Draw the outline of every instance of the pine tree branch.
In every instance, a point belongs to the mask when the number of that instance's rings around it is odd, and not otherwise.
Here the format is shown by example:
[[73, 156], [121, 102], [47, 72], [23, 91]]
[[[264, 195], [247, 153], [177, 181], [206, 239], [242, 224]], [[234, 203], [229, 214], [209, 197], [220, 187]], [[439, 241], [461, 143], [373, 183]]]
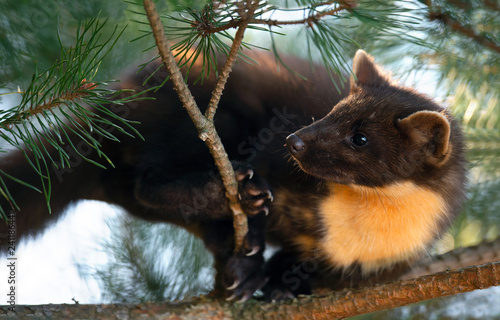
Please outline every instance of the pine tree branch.
[[268, 303], [252, 300], [244, 304], [233, 304], [221, 301], [203, 298], [177, 303], [150, 303], [135, 305], [118, 304], [106, 305], [57, 305], [15, 306], [15, 313], [9, 310], [9, 306], [0, 306], [0, 317], [14, 315], [18, 317], [41, 316], [49, 316], [53, 319], [65, 319], [69, 318], [90, 319], [102, 318], [111, 319], [120, 319], [124, 317], [131, 320], [148, 318], [175, 319], [236, 319], [240, 320], [251, 319], [341, 319], [358, 315], [402, 306], [430, 299], [447, 296], [500, 285], [500, 262], [496, 262], [479, 266], [474, 266], [456, 270], [443, 272], [408, 281], [398, 281], [355, 290], [343, 290], [320, 296], [306, 296], [291, 300], [275, 303]]
[[345, 290], [322, 297], [316, 297], [312, 296], [300, 301], [300, 306], [292, 308], [286, 305], [286, 311], [301, 314], [305, 311], [309, 315], [299, 316], [294, 319], [309, 319], [311, 315], [317, 319], [339, 319], [386, 309], [390, 309], [430, 299], [496, 286], [500, 284], [500, 261], [486, 265], [469, 267], [453, 271], [448, 271], [422, 277], [412, 280], [400, 281], [354, 290]]
[[240, 251], [243, 247], [243, 242], [248, 230], [247, 220], [238, 199], [238, 186], [233, 169], [223, 145], [215, 129], [213, 121], [207, 118], [202, 114], [189, 90], [177, 65], [169, 43], [165, 36], [164, 29], [157, 11], [152, 0], [143, 0], [143, 4], [146, 11], [161, 58], [167, 70], [182, 103], [191, 118], [197, 129], [201, 140], [205, 141], [215, 161], [216, 165], [219, 170], [226, 192], [230, 207], [233, 213], [235, 233], [235, 251]]
[[442, 13], [438, 13], [437, 15], [430, 14], [430, 20], [438, 20], [440, 21], [449, 27], [454, 31], [458, 32], [467, 37], [468, 37], [482, 45], [500, 54], [500, 46], [496, 43], [478, 34], [473, 30], [468, 27], [464, 26], [460, 23], [447, 15]]
[[482, 0], [482, 2], [485, 6], [486, 7], [495, 11], [500, 12], [500, 3], [499, 5], [498, 1], [488, 0]]
[[18, 124], [46, 111], [57, 108], [63, 104], [70, 103], [85, 97], [90, 94], [85, 90], [92, 90], [97, 88], [97, 84], [93, 83], [87, 83], [85, 79], [84, 79], [78, 88], [64, 92], [60, 93], [60, 95], [51, 97], [49, 100], [28, 110], [19, 112], [15, 114], [11, 117], [4, 120], [0, 122], [0, 127], [11, 129], [13, 126]]
[[[117, 90], [106, 89], [104, 82], [93, 81], [101, 63], [117, 42], [124, 30], [119, 30], [117, 25], [109, 36], [103, 38], [102, 29], [107, 22], [99, 22], [97, 17], [79, 26], [75, 46], [66, 50], [61, 42], [61, 60], [55, 63], [45, 71], [40, 72], [36, 67], [30, 83], [24, 91], [18, 90], [22, 98], [19, 105], [6, 110], [0, 110], [0, 138], [22, 152], [30, 167], [40, 176], [41, 190], [14, 177], [0, 170], [0, 195], [7, 200], [11, 207], [17, 207], [2, 179], [4, 177], [43, 193], [50, 213], [51, 177], [49, 167], [61, 168], [72, 167], [69, 151], [82, 159], [105, 169], [103, 164], [97, 162], [81, 152], [68, 138], [68, 130], [78, 136], [87, 146], [96, 151], [98, 156], [104, 158], [109, 164], [113, 165], [111, 161], [101, 150], [101, 137], [118, 142], [116, 135], [102, 128], [109, 126], [131, 137], [140, 135], [131, 124], [135, 123], [110, 112], [104, 105], [111, 103], [120, 104], [142, 99], [138, 97], [141, 93], [125, 97], [117, 97], [122, 93], [129, 90]], [[0, 218], [6, 218], [4, 207], [0, 207]], [[55, 150], [55, 154], [50, 154], [49, 149]]]
[[[354, 1], [342, 1], [343, 4], [336, 8], [324, 11], [319, 12], [315, 14], [308, 16], [307, 18], [295, 20], [275, 20], [269, 19], [265, 20], [259, 19], [254, 19], [250, 22], [253, 24], [261, 24], [271, 26], [296, 25], [301, 25], [305, 24], [309, 26], [313, 26], [316, 23], [323, 18], [327, 16], [331, 16], [337, 14], [341, 11], [351, 9], [357, 6], [357, 3]], [[332, 2], [326, 2], [318, 4], [317, 6], [326, 5], [338, 2], [334, 1]]]
[[[252, 18], [248, 20], [244, 19], [232, 20], [222, 26], [212, 27], [205, 25], [195, 25], [199, 31], [205, 34], [212, 34], [227, 30], [234, 28], [238, 28], [244, 25], [252, 24], [255, 25], [280, 26], [287, 25], [306, 25], [311, 26], [318, 21], [325, 17], [334, 15], [342, 11], [351, 9], [357, 6], [357, 3], [353, 0], [341, 1], [342, 5], [336, 8], [324, 11], [317, 12], [316, 14], [310, 15], [307, 18], [295, 20], [286, 20], [260, 19]], [[339, 3], [339, 1], [326, 1], [315, 5], [316, 7], [333, 4], [334, 3]]]
[[248, 22], [247, 21], [237, 20], [232, 20], [228, 22], [228, 23], [221, 26], [215, 27], [209, 27], [201, 28], [201, 27], [197, 30], [201, 31], [206, 34], [212, 34], [217, 33], [231, 29], [240, 27], [243, 23], [247, 24]]
[[500, 261], [500, 237], [491, 242], [484, 242], [474, 246], [456, 249], [441, 255], [423, 258], [408, 272], [400, 276], [399, 279], [402, 280], [412, 279], [437, 272], [441, 272], [445, 270], [450, 270], [462, 268], [474, 265], [479, 265], [493, 262]]
[[[472, 2], [468, 0], [446, 0], [446, 3], [450, 4], [458, 8], [459, 8], [466, 10], [470, 10], [478, 7], [477, 5]], [[500, 11], [500, 7], [498, 2], [496, 2], [493, 0], [480, 0], [485, 7], [491, 9], [495, 11]], [[425, 2], [427, 6], [431, 6], [432, 5], [432, 1], [430, 0], [426, 0]]]
[[211, 121], [213, 121], [216, 111], [218, 105], [228, 78], [233, 66], [236, 59], [242, 43], [245, 31], [259, 4], [259, 0], [254, 0], [251, 4], [248, 10], [241, 18], [240, 23], [234, 38], [232, 46], [225, 63], [219, 76], [218, 80], [207, 109], [205, 113], [205, 117]]
[[428, 16], [430, 21], [438, 21], [449, 27], [451, 30], [471, 39], [484, 46], [500, 54], [500, 45], [496, 42], [490, 40], [482, 35], [477, 33], [469, 26], [465, 26], [445, 12], [441, 11], [439, 7], [433, 9], [431, 1], [426, 1], [426, 3], [430, 8]]

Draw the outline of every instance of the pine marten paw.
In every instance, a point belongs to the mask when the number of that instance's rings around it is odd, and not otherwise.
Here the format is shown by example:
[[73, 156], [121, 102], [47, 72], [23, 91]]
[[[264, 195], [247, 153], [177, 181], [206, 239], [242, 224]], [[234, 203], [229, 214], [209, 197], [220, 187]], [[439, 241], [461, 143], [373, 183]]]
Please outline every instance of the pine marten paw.
[[263, 269], [264, 277], [268, 280], [262, 290], [264, 301], [277, 301], [290, 299], [300, 295], [309, 295], [312, 293], [310, 280], [311, 276], [309, 268], [305, 268], [303, 263], [301, 262], [299, 254], [293, 251], [281, 250], [276, 253], [272, 258], [267, 261]]
[[250, 216], [254, 216], [262, 212], [266, 215], [269, 213], [269, 203], [273, 201], [273, 195], [267, 182], [254, 172], [252, 166], [246, 163], [233, 161], [232, 163], [239, 186], [238, 189], [240, 202], [245, 213]]
[[[286, 282], [291, 279], [289, 279], [282, 277], [277, 278], [272, 276], [266, 275], [266, 279], [269, 279], [263, 287], [262, 290], [264, 300], [269, 302], [276, 301], [286, 300], [291, 299], [299, 295], [309, 295], [312, 293], [309, 281], [306, 279], [300, 279], [301, 285], [295, 285], [298, 283], [294, 283]], [[299, 279], [298, 277], [297, 277], [292, 280]]]
[[226, 266], [226, 277], [227, 301], [237, 300], [239, 302], [244, 302], [252, 298], [254, 292], [261, 289], [265, 285], [266, 281], [262, 273], [261, 267], [263, 262], [262, 255], [253, 256], [235, 255], [228, 262]]

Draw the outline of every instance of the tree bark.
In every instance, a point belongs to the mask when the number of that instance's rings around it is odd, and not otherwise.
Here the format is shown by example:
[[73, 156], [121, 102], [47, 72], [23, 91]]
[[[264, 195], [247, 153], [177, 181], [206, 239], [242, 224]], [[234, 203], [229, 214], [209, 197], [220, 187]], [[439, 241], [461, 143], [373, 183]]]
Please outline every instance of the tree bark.
[[421, 301], [500, 285], [500, 261], [479, 266], [475, 266], [424, 276], [418, 279], [398, 281], [355, 290], [343, 290], [320, 296], [306, 296], [277, 303], [268, 303], [252, 300], [244, 304], [232, 303], [202, 298], [176, 303], [148, 303], [136, 305], [117, 304], [105, 305], [59, 305], [15, 306], [15, 313], [9, 310], [9, 306], [0, 306], [0, 319], [9, 319], [48, 318], [53, 319], [143, 319], [147, 318], [164, 319], [280, 319], [339, 319], [376, 311], [398, 307]]

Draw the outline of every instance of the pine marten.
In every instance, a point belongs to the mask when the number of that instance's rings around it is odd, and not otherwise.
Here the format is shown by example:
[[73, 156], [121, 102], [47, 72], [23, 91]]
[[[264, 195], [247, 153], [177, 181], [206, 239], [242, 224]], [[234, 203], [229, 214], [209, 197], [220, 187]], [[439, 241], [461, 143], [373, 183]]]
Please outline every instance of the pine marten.
[[[300, 195], [286, 190], [278, 190], [269, 227], [270, 238], [286, 244], [267, 269], [272, 276], [281, 273], [281, 278], [267, 291], [271, 298], [310, 292], [307, 273], [320, 273], [322, 281], [331, 282], [324, 277], [328, 270], [337, 275], [332, 286], [353, 285], [393, 278], [417, 260], [450, 223], [459, 211], [464, 195], [466, 175], [463, 136], [459, 126], [446, 110], [411, 89], [398, 86], [372, 60], [364, 51], [358, 51], [354, 57], [350, 91], [349, 95], [337, 104], [326, 116], [288, 136], [286, 142], [289, 152], [301, 170], [321, 181], [321, 192], [306, 191]], [[290, 255], [296, 257], [296, 261], [286, 259]], [[297, 196], [308, 201], [297, 200]], [[282, 261], [289, 261], [288, 267]]]
[[[10, 190], [22, 209], [16, 214], [17, 236], [34, 235], [55, 221], [70, 202], [79, 199], [96, 199], [119, 205], [132, 214], [143, 219], [177, 224], [203, 239], [207, 248], [214, 254], [217, 274], [214, 292], [245, 300], [260, 288], [267, 299], [280, 299], [311, 292], [311, 288], [323, 285], [336, 288], [389, 278], [416, 260], [451, 222], [464, 198], [465, 168], [463, 137], [458, 125], [448, 112], [429, 99], [411, 90], [395, 85], [365, 52], [359, 50], [354, 59], [351, 83], [338, 93], [325, 69], [294, 58], [286, 58], [286, 62], [296, 73], [276, 69], [273, 56], [269, 54], [252, 54], [259, 65], [238, 63], [232, 72], [215, 118], [215, 124], [235, 169], [242, 204], [249, 217], [247, 252], [232, 253], [234, 233], [231, 213], [212, 158], [171, 87], [167, 85], [154, 94], [156, 101], [147, 100], [122, 106], [110, 105], [109, 110], [129, 120], [140, 121], [138, 128], [146, 141], [121, 136], [121, 142], [103, 141], [102, 151], [108, 155], [116, 168], [103, 170], [72, 154], [72, 168], [52, 168], [52, 214], [48, 214], [43, 196], [17, 184], [9, 184]], [[2, 158], [0, 168], [19, 179], [36, 185], [40, 178], [28, 168], [19, 151]], [[212, 76], [202, 84], [193, 85], [199, 64], [189, 73], [190, 88], [200, 106], [207, 106], [216, 78]], [[128, 78], [121, 84], [125, 88], [140, 88], [154, 66]], [[266, 241], [282, 248], [265, 264], [263, 255]], [[144, 87], [161, 83], [167, 74], [159, 72]], [[72, 143], [85, 149], [85, 144], [69, 133]], [[0, 223], [0, 233], [6, 234], [6, 223]], [[103, 161], [89, 151], [86, 155], [97, 161]], [[6, 247], [6, 239], [0, 237], [1, 245]]]

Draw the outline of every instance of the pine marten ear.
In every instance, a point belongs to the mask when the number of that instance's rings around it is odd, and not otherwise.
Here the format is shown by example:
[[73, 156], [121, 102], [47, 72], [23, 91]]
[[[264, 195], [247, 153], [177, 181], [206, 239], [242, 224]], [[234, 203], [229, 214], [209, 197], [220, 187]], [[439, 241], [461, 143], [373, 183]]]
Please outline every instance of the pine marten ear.
[[398, 124], [403, 131], [408, 135], [413, 143], [423, 151], [429, 164], [436, 165], [442, 165], [446, 163], [451, 153], [450, 136], [450, 124], [446, 116], [441, 113], [433, 111], [419, 111], [399, 121]]
[[358, 49], [353, 60], [353, 65], [352, 69], [353, 73], [351, 76], [351, 93], [355, 92], [358, 88], [364, 86], [368, 86], [375, 87], [384, 85], [389, 84], [389, 76], [383, 72], [379, 66], [375, 63], [373, 58], [364, 51]]

